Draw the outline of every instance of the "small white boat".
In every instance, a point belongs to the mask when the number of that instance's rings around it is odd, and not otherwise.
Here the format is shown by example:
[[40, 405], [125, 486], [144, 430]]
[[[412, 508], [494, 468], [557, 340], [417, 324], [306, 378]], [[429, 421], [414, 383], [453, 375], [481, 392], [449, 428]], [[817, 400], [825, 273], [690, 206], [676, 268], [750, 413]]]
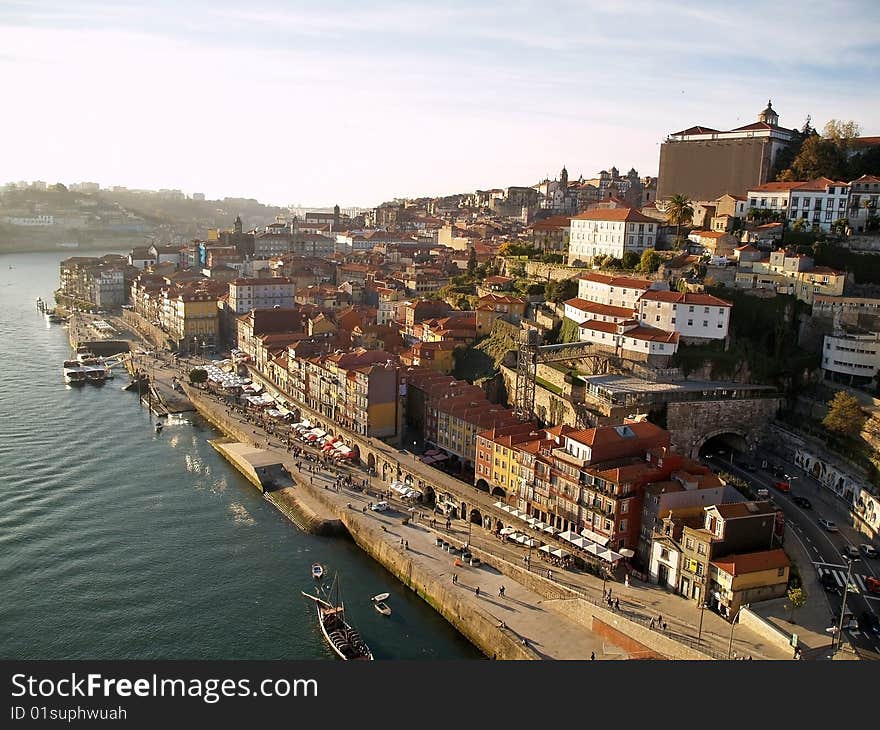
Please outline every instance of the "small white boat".
[[375, 595], [372, 600], [375, 609], [381, 614], [385, 616], [391, 616], [392, 612], [391, 609], [386, 602], [390, 595], [388, 592]]
[[316, 563], [311, 565], [312, 577], [316, 579], [321, 579], [324, 574], [324, 570], [322, 564]]
[[162, 431], [163, 427], [163, 423], [159, 422], [155, 424], [155, 430], [157, 433]]

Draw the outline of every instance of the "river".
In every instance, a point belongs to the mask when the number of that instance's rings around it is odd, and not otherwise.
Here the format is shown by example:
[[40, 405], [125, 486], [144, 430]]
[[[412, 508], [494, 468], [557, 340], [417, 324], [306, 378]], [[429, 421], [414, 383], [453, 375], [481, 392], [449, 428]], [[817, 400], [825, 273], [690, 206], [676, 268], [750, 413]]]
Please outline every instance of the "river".
[[[313, 659], [333, 657], [318, 631], [312, 605], [299, 592], [312, 589], [310, 566], [315, 560], [340, 573], [347, 614], [379, 659], [432, 659], [477, 658], [481, 655], [430, 608], [348, 540], [307, 535], [289, 522], [207, 444], [217, 434], [194, 414], [171, 418], [162, 433], [156, 435], [135, 394], [120, 391], [125, 378], [74, 388], [64, 385], [60, 364], [71, 353], [63, 326], [50, 324], [34, 309], [37, 296], [50, 301], [58, 282], [58, 263], [72, 251], [0, 255], [0, 430], [0, 659]], [[389, 591], [393, 616], [384, 618], [371, 608], [369, 596]]]

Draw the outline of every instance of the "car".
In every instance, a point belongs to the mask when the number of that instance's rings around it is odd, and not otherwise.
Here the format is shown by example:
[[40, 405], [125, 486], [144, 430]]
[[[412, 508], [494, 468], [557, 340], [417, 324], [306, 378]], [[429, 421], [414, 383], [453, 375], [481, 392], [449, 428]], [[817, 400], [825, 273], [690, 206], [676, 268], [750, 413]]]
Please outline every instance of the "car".
[[822, 518], [821, 517], [818, 521], [819, 526], [823, 529], [829, 532], [838, 532], [838, 529], [836, 525], [833, 521]]
[[859, 545], [859, 549], [864, 556], [875, 559], [880, 555], [875, 547], [869, 544], [865, 543]]
[[852, 545], [847, 545], [842, 549], [841, 553], [846, 557], [852, 560], [856, 560], [861, 558], [861, 554], [859, 550], [856, 546]]
[[379, 512], [383, 512], [389, 509], [389, 505], [387, 501], [379, 501], [372, 505], [371, 510]]
[[864, 579], [865, 586], [870, 593], [875, 594], [880, 594], [880, 579], [872, 576], [866, 576]]
[[757, 468], [755, 464], [751, 462], [748, 462], [744, 464], [744, 468], [748, 471], [752, 472], [756, 471], [756, 467]]
[[880, 618], [868, 609], [861, 612], [859, 619], [859, 625], [861, 630], [865, 633], [872, 633], [876, 635], [880, 635]]
[[793, 496], [792, 501], [798, 506], [804, 509], [811, 509], [812, 507], [811, 502], [807, 498], [800, 496]]
[[791, 487], [790, 482], [786, 481], [777, 481], [772, 484], [775, 489], [784, 493], [790, 492]]
[[834, 594], [839, 594], [840, 592], [837, 582], [832, 573], [827, 572], [820, 575], [820, 582], [826, 592]]
[[[843, 620], [843, 629], [846, 630], [853, 631], [858, 630], [859, 627], [858, 622], [852, 612], [848, 611], [844, 611]], [[835, 629], [840, 625], [841, 621], [839, 612], [835, 612], [832, 616], [832, 625]]]

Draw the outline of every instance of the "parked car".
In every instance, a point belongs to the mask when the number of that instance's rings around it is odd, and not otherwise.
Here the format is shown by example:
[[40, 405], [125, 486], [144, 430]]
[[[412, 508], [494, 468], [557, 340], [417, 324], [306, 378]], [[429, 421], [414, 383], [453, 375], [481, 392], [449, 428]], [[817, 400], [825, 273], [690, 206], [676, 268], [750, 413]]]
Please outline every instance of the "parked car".
[[839, 594], [840, 592], [837, 582], [832, 573], [825, 572], [820, 577], [820, 582], [826, 592], [834, 594]]
[[773, 483], [773, 487], [777, 490], [786, 493], [790, 492], [791, 487], [790, 482], [786, 481], [777, 481]]
[[811, 502], [807, 498], [800, 496], [793, 496], [792, 501], [798, 506], [804, 509], [811, 509], [812, 507]]
[[869, 592], [873, 594], [880, 594], [880, 579], [872, 576], [865, 576], [864, 581], [865, 585]]
[[880, 635], [880, 618], [875, 614], [869, 610], [865, 610], [860, 614], [859, 621], [859, 625], [862, 631], [866, 633], [872, 633], [876, 635]]
[[859, 550], [856, 546], [852, 545], [847, 545], [841, 551], [843, 555], [853, 560], [861, 559], [861, 554]]
[[870, 544], [865, 543], [858, 546], [863, 555], [869, 558], [876, 559], [880, 553]]
[[[845, 610], [843, 618], [843, 629], [852, 631], [859, 630], [858, 622], [852, 612]], [[836, 629], [840, 624], [840, 615], [839, 611], [832, 614], [832, 626]]]
[[374, 511], [381, 512], [385, 511], [389, 509], [389, 505], [387, 501], [380, 501], [372, 505], [371, 509]]
[[819, 526], [823, 529], [829, 532], [838, 532], [838, 529], [836, 525], [833, 521], [822, 518], [821, 517], [818, 521]]

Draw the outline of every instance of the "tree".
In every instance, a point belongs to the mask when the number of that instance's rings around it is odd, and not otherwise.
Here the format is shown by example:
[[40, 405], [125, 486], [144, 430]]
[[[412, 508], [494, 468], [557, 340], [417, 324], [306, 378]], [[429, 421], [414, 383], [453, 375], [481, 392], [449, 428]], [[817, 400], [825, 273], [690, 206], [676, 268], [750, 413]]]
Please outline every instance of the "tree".
[[827, 122], [823, 131], [823, 136], [827, 139], [831, 140], [840, 146], [846, 151], [849, 149], [852, 141], [860, 136], [862, 131], [861, 126], [852, 120], [845, 121], [832, 119]]
[[844, 391], [840, 391], [828, 402], [829, 410], [821, 424], [828, 430], [846, 436], [855, 436], [859, 434], [866, 419], [857, 398]]
[[51, 189], [57, 192], [61, 192], [64, 193], [68, 192], [68, 188], [63, 184], [59, 182], [54, 185], [53, 185]]
[[622, 263], [623, 268], [630, 270], [635, 269], [639, 265], [640, 261], [640, 257], [636, 252], [632, 251], [628, 251], [623, 254]]
[[200, 384], [206, 382], [208, 378], [208, 374], [206, 370], [201, 368], [192, 368], [189, 373], [189, 379], [191, 384]]
[[467, 265], [467, 273], [469, 277], [474, 277], [477, 267], [477, 257], [475, 248], [471, 246]]
[[673, 224], [677, 226], [676, 236], [676, 240], [681, 237], [681, 226], [690, 224], [693, 218], [694, 212], [693, 206], [691, 201], [686, 195], [680, 194], [676, 194], [671, 196], [666, 205], [666, 212], [668, 220]]
[[642, 254], [639, 265], [639, 270], [646, 274], [654, 273], [658, 270], [662, 262], [662, 257], [652, 248], [650, 248], [645, 250]]
[[547, 301], [560, 302], [576, 297], [578, 292], [578, 284], [576, 279], [566, 279], [564, 280], [554, 280], [547, 282], [545, 289], [545, 296]]
[[806, 139], [799, 153], [792, 164], [790, 171], [794, 180], [810, 180], [822, 177], [827, 177], [835, 180], [847, 178], [847, 163], [846, 154], [843, 144], [832, 139], [815, 136]]
[[788, 589], [786, 596], [788, 597], [790, 613], [789, 618], [789, 623], [794, 623], [793, 619], [794, 611], [805, 606], [807, 599], [807, 592], [801, 587]]
[[805, 220], [801, 218], [796, 218], [791, 225], [793, 231], [798, 232], [805, 232], [806, 224]]
[[463, 311], [470, 311], [471, 308], [470, 301], [467, 296], [462, 296], [457, 300], [456, 304], [456, 308]]

